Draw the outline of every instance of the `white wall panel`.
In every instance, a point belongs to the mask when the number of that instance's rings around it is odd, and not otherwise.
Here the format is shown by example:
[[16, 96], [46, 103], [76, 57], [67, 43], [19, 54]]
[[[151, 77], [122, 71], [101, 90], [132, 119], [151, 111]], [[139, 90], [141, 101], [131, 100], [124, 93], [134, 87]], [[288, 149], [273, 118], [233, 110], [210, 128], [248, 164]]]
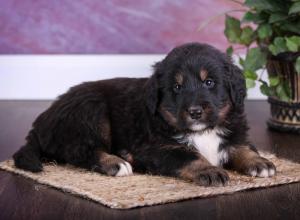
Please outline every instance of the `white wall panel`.
[[[162, 59], [165, 55], [0, 55], [0, 99], [53, 99], [60, 94], [64, 93], [69, 87], [87, 81], [118, 77], [146, 77], [150, 75], [152, 71], [151, 66], [156, 62]], [[264, 99], [265, 97], [261, 95], [258, 88], [249, 90], [248, 99]]]

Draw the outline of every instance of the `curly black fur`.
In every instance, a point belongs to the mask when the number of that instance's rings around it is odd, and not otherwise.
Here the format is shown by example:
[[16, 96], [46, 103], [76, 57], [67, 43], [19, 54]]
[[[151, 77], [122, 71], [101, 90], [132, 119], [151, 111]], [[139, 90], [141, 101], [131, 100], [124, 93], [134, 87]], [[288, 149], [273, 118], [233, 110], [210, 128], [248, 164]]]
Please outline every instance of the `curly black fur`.
[[[244, 113], [244, 106], [243, 102], [246, 94], [245, 82], [241, 72], [226, 55], [208, 45], [196, 43], [189, 43], [176, 48], [169, 53], [166, 58], [154, 66], [154, 74], [149, 78], [134, 79], [130, 78], [120, 78], [84, 83], [74, 87], [57, 99], [50, 108], [40, 115], [35, 121], [32, 129], [27, 137], [27, 142], [13, 157], [17, 167], [34, 172], [42, 171], [42, 159], [54, 160], [60, 163], [66, 163], [92, 170], [103, 165], [99, 161], [99, 152], [104, 152], [118, 156], [130, 162], [133, 167], [133, 171], [180, 177], [194, 180], [194, 177], [190, 178], [183, 169], [196, 160], [205, 161], [200, 167], [213, 167], [194, 148], [178, 142], [174, 137], [179, 134], [183, 135], [199, 132], [208, 131], [217, 127], [230, 131], [221, 135], [223, 140], [219, 150], [225, 150], [230, 153], [229, 148], [236, 148], [240, 146], [249, 146], [247, 139], [247, 124]], [[203, 113], [195, 120], [186, 111], [192, 106], [202, 106]], [[202, 70], [208, 72], [205, 77], [213, 80], [214, 86], [210, 89], [199, 75]], [[207, 126], [200, 131], [191, 128], [192, 124], [201, 123]], [[221, 118], [219, 114], [225, 105], [230, 106]], [[214, 182], [212, 175], [210, 182], [199, 182], [208, 186]], [[220, 173], [222, 182], [226, 182], [228, 178]], [[125, 155], [130, 155], [130, 160], [126, 159]], [[106, 173], [101, 168], [99, 172]], [[179, 81], [176, 74], [180, 74]], [[229, 160], [226, 164], [233, 164]], [[179, 89], [177, 83], [181, 84]], [[194, 172], [193, 176], [197, 176]]]

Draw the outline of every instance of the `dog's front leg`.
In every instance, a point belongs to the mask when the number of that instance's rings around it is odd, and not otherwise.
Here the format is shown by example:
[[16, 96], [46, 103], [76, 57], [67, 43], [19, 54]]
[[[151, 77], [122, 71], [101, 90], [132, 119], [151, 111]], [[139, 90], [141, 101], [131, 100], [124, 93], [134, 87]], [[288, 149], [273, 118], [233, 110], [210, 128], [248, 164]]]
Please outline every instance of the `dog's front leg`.
[[231, 169], [235, 170], [243, 174], [250, 175], [248, 176], [269, 177], [275, 175], [276, 169], [273, 163], [266, 159], [260, 156], [254, 149], [247, 145], [243, 146], [230, 147], [228, 153], [228, 162], [227, 167]]
[[185, 146], [177, 145], [168, 146], [150, 147], [143, 148], [143, 150], [136, 155], [134, 155], [135, 165], [133, 166], [138, 166], [143, 167], [143, 171], [153, 174], [160, 175], [170, 176], [175, 177], [194, 182], [200, 185], [207, 186], [211, 185], [215, 186], [219, 185], [223, 185], [227, 183], [230, 178], [224, 169], [216, 167], [210, 164], [202, 155], [195, 151], [189, 149]]

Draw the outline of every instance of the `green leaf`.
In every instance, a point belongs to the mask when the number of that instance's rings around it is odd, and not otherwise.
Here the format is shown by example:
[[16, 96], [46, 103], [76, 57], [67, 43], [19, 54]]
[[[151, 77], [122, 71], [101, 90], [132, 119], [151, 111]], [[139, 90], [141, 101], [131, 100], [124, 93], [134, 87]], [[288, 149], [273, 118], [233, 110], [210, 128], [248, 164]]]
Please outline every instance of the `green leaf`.
[[295, 42], [289, 38], [285, 38], [286, 40], [286, 45], [289, 51], [296, 52], [298, 51], [298, 46], [297, 42]]
[[244, 77], [249, 79], [256, 80], [258, 76], [257, 75], [256, 73], [252, 71], [246, 70], [244, 73]]
[[270, 86], [274, 86], [273, 87], [278, 85], [280, 81], [279, 77], [277, 76], [270, 76], [269, 78]]
[[289, 101], [289, 97], [287, 92], [286, 92], [284, 87], [283, 84], [279, 84], [276, 88], [276, 94], [277, 96], [280, 100], [288, 102]]
[[239, 59], [239, 63], [244, 69], [244, 66], [245, 60], [240, 57]]
[[249, 89], [255, 87], [255, 80], [247, 78], [245, 79], [246, 83], [246, 88]]
[[240, 21], [237, 19], [228, 15], [226, 15], [225, 24], [225, 30], [224, 32], [226, 36], [229, 41], [229, 42], [234, 43], [238, 43], [241, 41], [239, 40], [242, 32], [240, 25]]
[[290, 39], [290, 40], [294, 42], [299, 46], [300, 46], [300, 36], [293, 36], [288, 38]]
[[272, 36], [272, 29], [270, 24], [264, 24], [258, 27], [258, 35], [260, 39], [264, 39]]
[[269, 86], [267, 82], [261, 79], [259, 79], [259, 83], [260, 82], [263, 84], [260, 87], [261, 92], [265, 95], [270, 97], [271, 96], [276, 96], [276, 91], [274, 87], [272, 88]]
[[267, 83], [261, 80], [259, 81], [262, 82], [261, 87], [260, 85], [260, 90], [262, 93], [263, 94], [267, 96], [270, 96], [271, 94], [270, 90], [271, 92], [271, 90]]
[[282, 81], [282, 82], [284, 90], [286, 93], [289, 99], [291, 99], [292, 95], [292, 91], [290, 87], [289, 82], [288, 80], [286, 80]]
[[294, 3], [293, 3], [289, 10], [289, 14], [288, 12], [289, 15], [292, 14], [300, 12], [300, 2], [296, 2]]
[[242, 19], [242, 22], [254, 22], [257, 18], [258, 17], [257, 14], [252, 13], [252, 12], [249, 11], [245, 13]]
[[255, 71], [261, 68], [265, 65], [266, 61], [266, 54], [262, 52], [260, 48], [251, 48], [247, 54], [246, 57], [244, 65], [244, 69], [247, 70], [251, 71]]
[[283, 31], [295, 33], [298, 35], [300, 35], [300, 20], [292, 21], [289, 20], [281, 22], [280, 27]]
[[276, 37], [274, 40], [273, 44], [269, 45], [269, 49], [273, 55], [278, 55], [280, 53], [288, 51], [288, 49], [286, 45], [286, 40], [282, 37]]
[[233, 52], [233, 47], [231, 46], [227, 48], [226, 51], [226, 52], [228, 56], [232, 56]]
[[267, 13], [263, 12], [253, 13], [249, 11], [245, 13], [242, 19], [242, 22], [245, 23], [252, 22], [257, 24], [261, 24], [260, 23], [268, 21], [269, 15]]
[[242, 29], [242, 32], [240, 38], [241, 43], [247, 46], [248, 46], [253, 42], [254, 38], [254, 33], [253, 29], [249, 26], [246, 26], [246, 27]]
[[300, 37], [296, 36], [291, 36], [293, 37], [287, 37], [285, 38], [287, 47], [290, 50], [288, 51], [297, 52], [298, 50], [299, 45], [300, 47]]
[[295, 68], [298, 74], [300, 75], [300, 56], [299, 56], [296, 61], [295, 64]]
[[273, 13], [275, 14], [271, 14], [269, 18], [269, 23], [274, 23], [280, 21], [285, 20], [289, 17], [285, 14], [281, 13]]
[[278, 11], [282, 10], [282, 7], [280, 7], [282, 4], [275, 2], [277, 1], [271, 0], [246, 0], [244, 4], [249, 7], [254, 8], [254, 9], [259, 11], [262, 10], [268, 10], [274, 12], [274, 11]]
[[285, 43], [285, 39], [282, 37], [276, 37], [274, 40], [274, 45], [277, 47], [278, 51], [283, 52], [287, 50], [286, 44]]
[[277, 51], [275, 46], [272, 44], [268, 46], [268, 48], [273, 55], [277, 55]]

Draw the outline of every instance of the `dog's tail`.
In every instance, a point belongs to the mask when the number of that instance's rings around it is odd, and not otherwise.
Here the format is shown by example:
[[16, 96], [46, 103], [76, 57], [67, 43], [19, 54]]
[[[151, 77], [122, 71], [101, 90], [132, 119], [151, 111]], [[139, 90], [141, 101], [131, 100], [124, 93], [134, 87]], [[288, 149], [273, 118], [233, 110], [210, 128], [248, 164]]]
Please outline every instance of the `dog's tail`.
[[27, 144], [21, 147], [13, 156], [14, 162], [16, 167], [22, 169], [27, 170], [33, 172], [38, 172], [42, 171], [42, 164], [41, 159], [40, 146], [37, 135], [35, 135], [35, 131], [31, 130], [27, 138]]

